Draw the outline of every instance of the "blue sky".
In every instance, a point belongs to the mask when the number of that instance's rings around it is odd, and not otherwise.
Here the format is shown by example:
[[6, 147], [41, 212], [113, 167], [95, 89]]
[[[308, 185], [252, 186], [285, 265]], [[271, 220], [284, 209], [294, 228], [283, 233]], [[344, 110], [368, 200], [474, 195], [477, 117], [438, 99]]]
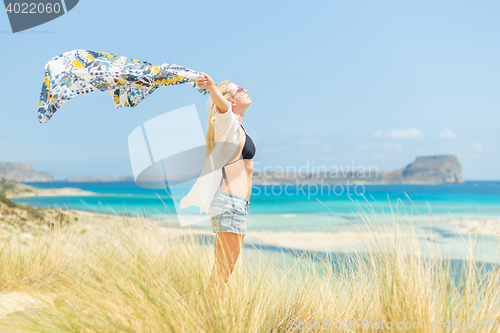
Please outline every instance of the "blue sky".
[[28, 162], [38, 170], [52, 173], [55, 179], [89, 176], [131, 176], [132, 172], [128, 154], [127, 137], [133, 129], [153, 117], [184, 106], [195, 104], [206, 131], [207, 97], [186, 85], [160, 88], [135, 108], [115, 109], [108, 93], [96, 92], [75, 98], [64, 104], [47, 124], [38, 124], [37, 109], [45, 62], [68, 50], [81, 49], [109, 52], [157, 64], [175, 63], [210, 74], [216, 82], [228, 79], [248, 90], [253, 102], [244, 117], [244, 124], [258, 149], [254, 160], [256, 169], [308, 165], [332, 167], [375, 166], [380, 170], [398, 169], [413, 161], [416, 156], [455, 154], [462, 164], [465, 179], [498, 179], [500, 140], [500, 63], [499, 24], [500, 1], [273, 1], [232, 2], [222, 1], [177, 1], [82, 0], [75, 8], [64, 16], [24, 32], [12, 34], [6, 13], [0, 14], [1, 68], [4, 78], [1, 82], [0, 162]]

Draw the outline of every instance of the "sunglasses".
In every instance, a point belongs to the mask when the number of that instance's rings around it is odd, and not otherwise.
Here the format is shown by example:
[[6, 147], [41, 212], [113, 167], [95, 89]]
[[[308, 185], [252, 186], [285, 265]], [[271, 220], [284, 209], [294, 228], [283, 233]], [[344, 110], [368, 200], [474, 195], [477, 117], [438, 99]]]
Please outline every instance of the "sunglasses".
[[243, 88], [239, 87], [238, 88], [234, 95], [235, 95], [241, 92], [245, 93], [246, 92]]

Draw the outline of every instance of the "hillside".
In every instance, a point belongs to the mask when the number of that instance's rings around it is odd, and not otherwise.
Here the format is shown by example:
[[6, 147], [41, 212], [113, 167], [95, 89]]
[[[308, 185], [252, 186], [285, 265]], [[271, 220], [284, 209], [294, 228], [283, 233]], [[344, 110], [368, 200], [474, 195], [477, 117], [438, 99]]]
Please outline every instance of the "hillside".
[[35, 170], [32, 166], [26, 163], [0, 163], [0, 177], [4, 178], [18, 182], [52, 182], [53, 178], [51, 174], [46, 172], [39, 172]]

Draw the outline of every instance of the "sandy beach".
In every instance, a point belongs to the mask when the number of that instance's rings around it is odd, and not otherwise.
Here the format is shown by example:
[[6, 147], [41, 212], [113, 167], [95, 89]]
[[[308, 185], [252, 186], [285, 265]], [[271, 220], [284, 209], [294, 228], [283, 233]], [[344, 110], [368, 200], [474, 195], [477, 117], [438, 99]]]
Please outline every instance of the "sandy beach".
[[41, 197], [46, 196], [44, 197], [57, 196], [92, 196], [98, 194], [93, 192], [83, 190], [76, 188], [67, 188], [49, 189], [45, 189], [33, 188], [28, 191], [9, 194], [6, 196], [10, 199], [18, 198], [35, 197]]
[[[307, 232], [293, 231], [247, 231], [244, 242], [248, 245], [265, 246], [295, 250], [318, 251], [323, 252], [336, 251], [349, 248], [349, 245], [374, 240], [385, 242], [395, 238], [395, 234], [391, 232], [345, 231], [334, 232], [328, 231], [311, 231]], [[455, 220], [444, 222], [447, 224], [453, 224], [453, 230], [459, 233], [464, 237], [470, 233], [496, 237], [500, 237], [500, 221], [493, 220], [483, 221], [474, 220], [466, 221]], [[160, 222], [154, 221], [150, 221], [150, 225], [155, 228], [167, 237], [177, 237], [186, 236], [191, 234], [203, 236], [216, 236], [211, 230], [198, 229], [189, 227], [175, 228], [169, 227]], [[414, 236], [420, 240], [425, 241], [440, 242], [447, 241], [449, 236], [443, 235], [436, 231], [421, 233]]]
[[[248, 245], [268, 246], [281, 248], [285, 248], [293, 250], [300, 250], [321, 251], [326, 252], [332, 250], [341, 245], [345, 245], [370, 239], [376, 237], [380, 239], [392, 236], [388, 234], [361, 232], [340, 232], [336, 233], [328, 232], [309, 232], [273, 231], [248, 231], [244, 241]], [[186, 236], [190, 234], [216, 237], [214, 232], [207, 230], [192, 229], [187, 227], [183, 228], [174, 228], [155, 226], [167, 237], [177, 237]]]
[[485, 220], [452, 220], [447, 223], [455, 224], [461, 233], [467, 233], [471, 232], [471, 233], [487, 235], [496, 237], [500, 237], [500, 220], [494, 220], [489, 219]]

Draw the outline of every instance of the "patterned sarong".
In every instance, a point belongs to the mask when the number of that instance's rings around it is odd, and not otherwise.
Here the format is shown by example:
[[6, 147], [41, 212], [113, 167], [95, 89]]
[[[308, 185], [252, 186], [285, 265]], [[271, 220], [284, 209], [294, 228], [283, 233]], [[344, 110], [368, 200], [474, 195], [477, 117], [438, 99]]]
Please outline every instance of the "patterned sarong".
[[199, 90], [203, 95], [209, 91], [196, 87], [196, 81], [201, 77], [197, 72], [176, 64], [164, 64], [160, 66], [156, 66], [149, 63], [109, 53], [83, 50], [74, 50], [62, 54], [49, 61], [45, 67], [45, 77], [42, 87], [38, 110], [39, 123], [47, 123], [53, 115], [65, 102], [74, 97], [84, 95], [96, 90], [107, 91], [113, 99], [116, 108], [125, 107], [134, 107], [161, 86], [187, 83]]

